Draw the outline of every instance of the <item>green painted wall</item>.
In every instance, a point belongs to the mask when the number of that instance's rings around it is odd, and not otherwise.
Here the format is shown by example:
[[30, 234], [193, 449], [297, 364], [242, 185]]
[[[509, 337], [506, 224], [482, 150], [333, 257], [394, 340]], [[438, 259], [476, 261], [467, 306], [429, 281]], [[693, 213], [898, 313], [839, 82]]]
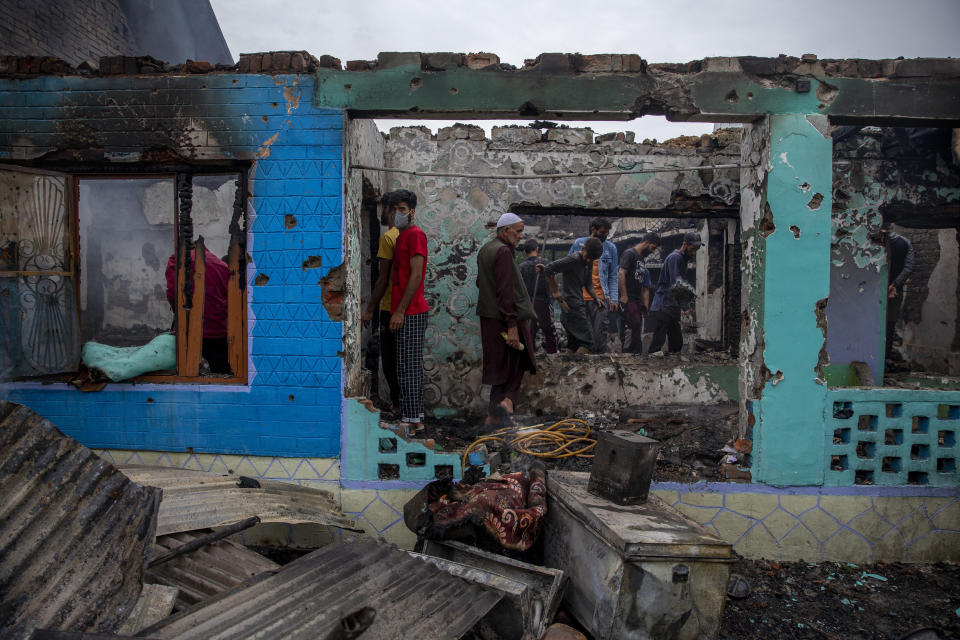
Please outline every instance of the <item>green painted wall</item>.
[[[761, 420], [754, 432], [755, 479], [765, 483], [784, 485], [820, 484], [823, 478], [822, 408], [827, 387], [816, 371], [820, 351], [825, 339], [815, 313], [817, 303], [829, 295], [829, 258], [831, 231], [831, 182], [832, 140], [825, 134], [825, 117], [789, 114], [770, 116], [769, 170], [765, 203], [777, 228], [766, 237], [763, 302], [764, 361], [772, 376], [764, 386], [759, 403]], [[799, 238], [790, 228], [800, 228]]]

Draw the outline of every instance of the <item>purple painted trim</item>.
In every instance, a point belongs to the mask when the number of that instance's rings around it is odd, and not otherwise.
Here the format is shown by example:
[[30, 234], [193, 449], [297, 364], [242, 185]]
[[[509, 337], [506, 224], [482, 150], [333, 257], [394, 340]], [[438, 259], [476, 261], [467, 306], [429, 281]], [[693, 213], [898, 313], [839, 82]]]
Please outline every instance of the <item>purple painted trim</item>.
[[[222, 385], [214, 383], [206, 384], [194, 384], [190, 383], [184, 384], [173, 383], [169, 384], [155, 383], [131, 383], [115, 382], [108, 385], [101, 393], [128, 391], [196, 391], [242, 393], [250, 393], [252, 388], [248, 385]], [[69, 383], [61, 382], [11, 382], [0, 385], [3, 389], [10, 390], [39, 389], [72, 390], [78, 393], [84, 393]]]
[[776, 487], [754, 483], [750, 484], [713, 482], [702, 482], [693, 484], [672, 482], [652, 482], [651, 490], [676, 491], [682, 493], [716, 493], [725, 495], [729, 494], [746, 493], [777, 495], [819, 495], [842, 496], [895, 497], [960, 497], [960, 487], [936, 487], [902, 486], [888, 487], [872, 486], [834, 487], [830, 486]]

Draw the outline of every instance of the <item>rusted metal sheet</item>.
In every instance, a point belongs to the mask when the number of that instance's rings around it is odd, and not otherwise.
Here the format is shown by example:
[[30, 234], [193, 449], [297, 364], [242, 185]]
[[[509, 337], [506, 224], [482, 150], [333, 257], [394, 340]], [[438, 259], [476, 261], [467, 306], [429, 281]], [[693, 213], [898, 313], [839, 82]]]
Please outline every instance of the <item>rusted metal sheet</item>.
[[[279, 570], [279, 565], [265, 557], [229, 540], [219, 540], [200, 549], [190, 552], [148, 569], [144, 578], [149, 582], [179, 588], [175, 606], [176, 611], [188, 608], [236, 586], [248, 579], [265, 572]], [[194, 540], [209, 532], [208, 530], [160, 535], [152, 549], [151, 557], [155, 558]]]
[[329, 492], [288, 483], [260, 480], [249, 480], [242, 483], [238, 476], [225, 475], [166, 467], [135, 465], [123, 465], [119, 468], [134, 481], [163, 489], [163, 500], [160, 506], [157, 534], [161, 535], [227, 525], [252, 516], [259, 516], [263, 522], [316, 523], [354, 531], [362, 531], [353, 520], [343, 514]]
[[[439, 541], [427, 540], [422, 551], [429, 558], [442, 563], [437, 566], [461, 576], [449, 564], [455, 564], [471, 570], [461, 577], [473, 580], [505, 592], [504, 598], [482, 622], [498, 638], [540, 638], [554, 617], [560, 604], [565, 584], [565, 577], [563, 571], [530, 564], [453, 541]], [[499, 584], [502, 579], [519, 586], [521, 591]]]
[[136, 484], [112, 465], [61, 432], [53, 424], [22, 405], [0, 402], [0, 638], [14, 627], [80, 631], [113, 632], [124, 621], [139, 598], [147, 547], [154, 539], [161, 490]]
[[256, 637], [283, 638], [287, 640], [325, 638], [340, 627], [340, 620], [368, 606], [375, 610], [374, 623], [360, 636], [365, 640], [412, 638], [420, 640], [457, 638], [467, 632], [500, 601], [501, 593], [461, 579], [389, 545], [369, 538], [362, 539], [331, 544], [288, 564], [272, 575], [264, 574], [248, 582], [245, 588], [238, 588], [194, 609], [173, 616], [142, 632], [146, 636], [171, 639], [231, 640]]

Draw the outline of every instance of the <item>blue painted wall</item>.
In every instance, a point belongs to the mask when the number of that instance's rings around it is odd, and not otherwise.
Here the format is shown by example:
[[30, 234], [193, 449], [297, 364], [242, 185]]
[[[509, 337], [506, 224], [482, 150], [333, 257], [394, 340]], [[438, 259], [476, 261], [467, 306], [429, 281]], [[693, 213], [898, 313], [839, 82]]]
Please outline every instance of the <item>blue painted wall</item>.
[[[251, 159], [248, 250], [253, 260], [248, 269], [249, 384], [236, 386], [178, 384], [164, 385], [112, 384], [99, 393], [82, 393], [65, 384], [0, 384], [0, 397], [27, 405], [88, 446], [97, 447], [319, 457], [339, 454], [342, 392], [341, 323], [332, 321], [321, 303], [320, 278], [342, 262], [343, 122], [341, 111], [313, 106], [314, 78], [306, 75], [271, 76], [226, 73], [194, 76], [156, 76], [87, 78], [50, 76], [20, 80], [0, 79], [0, 159], [10, 162], [77, 145], [118, 153], [134, 153], [153, 148], [172, 148], [185, 158], [209, 160]], [[321, 256], [322, 268], [304, 269], [301, 264], [311, 256]], [[266, 286], [251, 285], [260, 272], [270, 277]], [[296, 216], [296, 227], [285, 229], [285, 214]]]

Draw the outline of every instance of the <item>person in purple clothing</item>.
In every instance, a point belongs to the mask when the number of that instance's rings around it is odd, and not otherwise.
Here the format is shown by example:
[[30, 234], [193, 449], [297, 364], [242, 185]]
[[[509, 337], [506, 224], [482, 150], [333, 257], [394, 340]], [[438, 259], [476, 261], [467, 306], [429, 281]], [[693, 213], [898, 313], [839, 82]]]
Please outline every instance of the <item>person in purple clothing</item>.
[[666, 339], [670, 353], [678, 353], [682, 350], [683, 338], [680, 324], [682, 312], [682, 306], [673, 290], [678, 281], [686, 281], [687, 262], [694, 257], [702, 242], [699, 234], [691, 232], [684, 234], [682, 246], [670, 253], [664, 261], [659, 277], [657, 288], [651, 307], [651, 318], [653, 326], [653, 335], [648, 351], [650, 355], [663, 355], [662, 349]]

